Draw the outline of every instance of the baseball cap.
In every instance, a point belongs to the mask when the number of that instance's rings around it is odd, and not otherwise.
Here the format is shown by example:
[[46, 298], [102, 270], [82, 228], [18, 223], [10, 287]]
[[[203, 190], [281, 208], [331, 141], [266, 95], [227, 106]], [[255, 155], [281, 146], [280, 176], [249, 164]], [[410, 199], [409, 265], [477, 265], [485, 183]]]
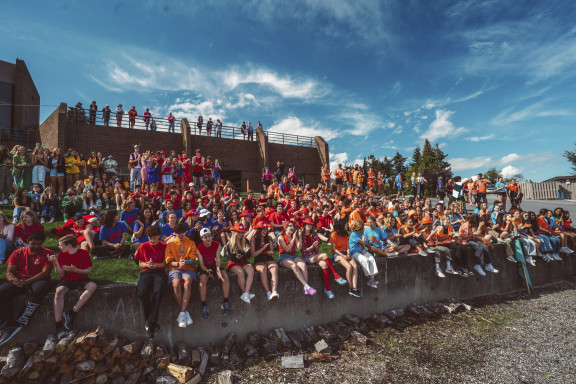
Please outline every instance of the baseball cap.
[[211, 232], [209, 228], [204, 228], [202, 229], [201, 229], [200, 233], [200, 237], [202, 237], [207, 234], [211, 234]]
[[199, 216], [202, 217], [206, 216], [210, 214], [210, 211], [206, 209], [202, 209], [200, 212]]

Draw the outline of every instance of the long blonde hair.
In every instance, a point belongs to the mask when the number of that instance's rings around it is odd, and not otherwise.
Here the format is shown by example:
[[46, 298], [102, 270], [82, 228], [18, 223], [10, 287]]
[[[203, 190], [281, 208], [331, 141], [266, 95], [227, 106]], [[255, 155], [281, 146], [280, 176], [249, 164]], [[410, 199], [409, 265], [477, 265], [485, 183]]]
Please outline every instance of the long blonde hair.
[[239, 232], [235, 231], [232, 231], [232, 234], [228, 244], [229, 245], [229, 249], [231, 253], [238, 253], [239, 251], [243, 251], [247, 246], [248, 244], [245, 236], [242, 236], [240, 240], [240, 246], [238, 246], [238, 236]]

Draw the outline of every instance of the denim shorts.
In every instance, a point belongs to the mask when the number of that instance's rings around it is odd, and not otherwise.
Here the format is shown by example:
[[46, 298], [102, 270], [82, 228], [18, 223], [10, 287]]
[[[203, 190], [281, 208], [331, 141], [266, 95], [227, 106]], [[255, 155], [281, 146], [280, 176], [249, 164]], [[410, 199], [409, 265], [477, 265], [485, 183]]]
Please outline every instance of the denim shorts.
[[57, 169], [53, 168], [51, 169], [50, 170], [50, 174], [48, 174], [52, 177], [64, 177], [65, 174], [63, 173], [59, 173], [58, 174]]
[[286, 260], [290, 260], [294, 261], [296, 258], [300, 257], [299, 255], [294, 253], [295, 254], [288, 253], [284, 253], [279, 256], [278, 264], [280, 264], [280, 265]]
[[186, 269], [181, 269], [183, 270], [170, 270], [168, 274], [168, 282], [170, 283], [175, 279], [183, 279], [187, 277], [188, 277], [192, 278], [193, 282], [197, 280], [197, 274], [195, 271]]

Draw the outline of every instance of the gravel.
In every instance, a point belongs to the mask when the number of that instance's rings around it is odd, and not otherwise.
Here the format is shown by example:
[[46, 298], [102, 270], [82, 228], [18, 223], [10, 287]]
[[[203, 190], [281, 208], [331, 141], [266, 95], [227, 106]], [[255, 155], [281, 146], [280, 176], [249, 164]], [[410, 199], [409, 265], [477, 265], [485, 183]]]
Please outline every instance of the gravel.
[[[344, 343], [331, 362], [312, 362], [309, 354], [305, 354], [305, 369], [281, 369], [281, 357], [264, 360], [249, 361], [243, 368], [233, 371], [235, 383], [472, 383], [576, 383], [576, 354], [572, 351], [576, 345], [575, 317], [576, 309], [576, 278], [538, 289], [531, 295], [521, 293], [486, 297], [466, 302], [473, 306], [473, 310], [427, 320], [405, 317], [395, 323], [394, 327], [368, 332], [369, 342], [366, 346], [356, 344], [351, 340]], [[207, 377], [209, 383], [218, 383], [218, 371]]]

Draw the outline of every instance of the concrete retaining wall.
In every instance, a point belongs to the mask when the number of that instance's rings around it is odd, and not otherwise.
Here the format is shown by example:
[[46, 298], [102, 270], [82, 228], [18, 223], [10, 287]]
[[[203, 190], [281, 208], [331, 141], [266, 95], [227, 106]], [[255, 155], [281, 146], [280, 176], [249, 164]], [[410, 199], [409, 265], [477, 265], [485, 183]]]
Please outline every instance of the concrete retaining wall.
[[[178, 311], [170, 289], [166, 289], [160, 313], [161, 331], [156, 334], [156, 340], [172, 345], [182, 340], [192, 346], [208, 345], [211, 341], [219, 345], [230, 331], [234, 331], [241, 340], [251, 331], [267, 333], [274, 328], [282, 327], [287, 331], [325, 323], [336, 320], [348, 312], [364, 316], [390, 309], [404, 307], [411, 303], [420, 304], [440, 299], [455, 298], [462, 300], [481, 296], [521, 291], [526, 289], [517, 272], [516, 264], [506, 261], [502, 249], [497, 246], [494, 264], [501, 273], [465, 278], [448, 274], [446, 278], [436, 278], [433, 268], [433, 259], [410, 255], [387, 259], [383, 258], [378, 259], [380, 285], [377, 290], [367, 287], [365, 277], [360, 277], [360, 287], [364, 294], [364, 299], [349, 297], [347, 286], [341, 287], [332, 281], [331, 285], [336, 298], [330, 301], [323, 293], [323, 280], [319, 267], [310, 267], [310, 284], [319, 291], [315, 297], [303, 296], [301, 286], [293, 276], [291, 271], [281, 268], [279, 279], [279, 301], [269, 303], [257, 276], [252, 291], [257, 296], [250, 305], [239, 300], [240, 293], [235, 278], [231, 276], [231, 316], [224, 316], [219, 308], [222, 298], [220, 285], [213, 281], [209, 284], [208, 299], [210, 318], [206, 320], [201, 319], [201, 307], [196, 287], [189, 308], [194, 324], [186, 328], [178, 328], [176, 321]], [[117, 332], [129, 339], [136, 339], [144, 336], [144, 323], [134, 283], [101, 287], [76, 318], [77, 329], [91, 329], [103, 324], [107, 332]], [[537, 267], [527, 266], [534, 286], [541, 286], [576, 275], [576, 256], [564, 258], [564, 262], [538, 262]], [[52, 293], [46, 299], [29, 326], [20, 333], [15, 341], [41, 340], [54, 331]], [[67, 308], [71, 308], [78, 295], [76, 291], [68, 295]], [[337, 265], [339, 273], [344, 271]]]

